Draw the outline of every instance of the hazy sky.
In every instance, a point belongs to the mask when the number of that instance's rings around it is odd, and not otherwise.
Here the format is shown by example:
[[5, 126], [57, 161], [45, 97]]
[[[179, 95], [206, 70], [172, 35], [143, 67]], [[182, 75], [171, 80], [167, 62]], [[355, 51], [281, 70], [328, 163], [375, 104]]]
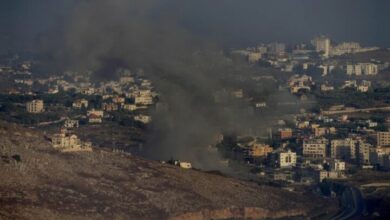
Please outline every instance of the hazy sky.
[[[390, 48], [390, 0], [384, 0], [255, 0], [190, 0], [186, 1], [170, 0], [162, 0], [155, 12], [156, 14], [168, 16], [195, 34], [206, 36], [224, 44], [224, 46], [247, 46], [261, 42], [280, 41], [292, 43], [306, 41], [319, 34], [326, 34], [338, 41], [354, 40], [360, 42], [364, 45], [377, 45]], [[0, 44], [1, 50], [10, 49], [34, 42], [38, 35], [43, 35], [52, 30], [61, 26], [63, 22], [75, 7], [74, 0], [0, 0]]]

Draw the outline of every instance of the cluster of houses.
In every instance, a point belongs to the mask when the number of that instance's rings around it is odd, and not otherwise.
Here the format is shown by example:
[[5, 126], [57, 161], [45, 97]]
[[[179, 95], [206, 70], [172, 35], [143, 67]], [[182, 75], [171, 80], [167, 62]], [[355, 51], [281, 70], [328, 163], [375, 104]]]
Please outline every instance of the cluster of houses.
[[[6, 79], [10, 79], [15, 84], [10, 84], [9, 88], [2, 88], [1, 92], [7, 94], [26, 95], [30, 97], [48, 97], [42, 94], [56, 95], [61, 92], [68, 92], [78, 97], [71, 101], [70, 106], [66, 102], [56, 103], [51, 102], [47, 104], [44, 98], [36, 98], [30, 101], [23, 103], [16, 103], [21, 106], [25, 105], [25, 111], [32, 114], [48, 114], [55, 111], [60, 107], [62, 114], [61, 119], [53, 121], [53, 123], [63, 123], [62, 130], [51, 137], [53, 147], [63, 152], [92, 151], [91, 143], [82, 141], [78, 138], [74, 129], [79, 127], [82, 120], [90, 124], [96, 124], [105, 123], [105, 119], [109, 119], [114, 112], [120, 112], [133, 118], [133, 120], [144, 124], [148, 124], [152, 121], [152, 117], [147, 113], [149, 108], [156, 103], [158, 95], [154, 90], [152, 83], [142, 72], [132, 73], [127, 70], [120, 70], [118, 80], [102, 81], [94, 83], [89, 72], [83, 73], [67, 72], [60, 76], [48, 76], [44, 78], [41, 76], [36, 76], [30, 72], [31, 65], [25, 64], [17, 70], [10, 68], [1, 68], [1, 73]], [[96, 100], [99, 100], [98, 105]]]
[[[293, 122], [296, 125], [292, 127], [284, 127], [280, 122], [277, 130], [277, 134], [270, 137], [279, 143], [270, 145], [262, 138], [249, 136], [237, 137], [237, 147], [246, 154], [245, 158], [256, 166], [260, 164], [266, 168], [260, 173], [271, 176], [275, 180], [281, 180], [289, 182], [314, 183], [320, 182], [325, 179], [339, 179], [348, 177], [348, 171], [355, 169], [373, 169], [390, 170], [390, 131], [384, 131], [374, 130], [378, 127], [379, 123], [370, 119], [353, 121], [345, 115], [337, 115], [333, 117], [311, 113], [306, 113], [295, 116]], [[348, 131], [346, 136], [340, 136], [339, 131], [344, 126], [348, 126], [352, 124], [359, 124], [360, 127], [355, 127], [353, 131]], [[385, 123], [390, 124], [390, 118], [387, 118]], [[342, 107], [335, 106], [337, 109]]]
[[[101, 106], [92, 105], [88, 99], [89, 98], [82, 98], [73, 100], [71, 108], [75, 110], [86, 110], [87, 112], [86, 116], [89, 123], [102, 123], [106, 113], [121, 111], [133, 112], [137, 110], [145, 110], [155, 103], [156, 98], [158, 95], [153, 89], [151, 81], [142, 77], [138, 77], [128, 71], [121, 75], [118, 81], [114, 81], [102, 82], [98, 85], [89, 82], [90, 79], [88, 75], [78, 75], [74, 73], [67, 73], [66, 78], [70, 78], [73, 80], [65, 80], [64, 77], [50, 77], [45, 80], [41, 79], [36, 79], [36, 82], [47, 84], [47, 93], [54, 94], [59, 92], [59, 90], [66, 91], [72, 91], [76, 93], [81, 94], [87, 97], [91, 96], [101, 97]], [[40, 99], [36, 99], [26, 103], [26, 112], [37, 114], [42, 113], [46, 110], [45, 109], [44, 101]], [[147, 124], [151, 122], [151, 116], [143, 114], [134, 115], [134, 120]]]
[[322, 70], [323, 77], [337, 68], [341, 69], [348, 75], [376, 75], [380, 71], [389, 67], [389, 63], [374, 60], [369, 62], [359, 63], [347, 63], [337, 60], [337, 56], [348, 54], [353, 54], [378, 50], [381, 48], [375, 47], [362, 47], [358, 42], [343, 42], [333, 45], [331, 39], [325, 36], [320, 36], [315, 38], [308, 44], [301, 43], [290, 47], [282, 43], [276, 42], [265, 45], [265, 44], [258, 45], [257, 47], [244, 49], [232, 50], [232, 56], [240, 56], [245, 58], [251, 64], [262, 62], [263, 63], [267, 63], [277, 69], [287, 72], [292, 72], [298, 67], [307, 70], [310, 68], [316, 68]]
[[[355, 80], [346, 80], [342, 86], [340, 86], [340, 89], [344, 89], [349, 88], [355, 89], [356, 91], [364, 93], [369, 91], [372, 87], [372, 85], [371, 81], [367, 80], [359, 80], [361, 81]], [[320, 90], [323, 92], [335, 91], [335, 87], [327, 82], [326, 82], [322, 84], [321, 83]]]

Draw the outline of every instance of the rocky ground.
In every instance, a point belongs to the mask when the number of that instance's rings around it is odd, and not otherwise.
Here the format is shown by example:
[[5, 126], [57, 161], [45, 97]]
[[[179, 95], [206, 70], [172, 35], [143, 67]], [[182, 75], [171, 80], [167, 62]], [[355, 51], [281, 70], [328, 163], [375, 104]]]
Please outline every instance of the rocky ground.
[[237, 219], [250, 218], [254, 219], [296, 216], [306, 217], [323, 213], [332, 213], [337, 212], [337, 202], [311, 196], [294, 193], [271, 187], [204, 172], [182, 169], [173, 166], [103, 149], [96, 149], [92, 152], [74, 153], [61, 153], [52, 149], [48, 137], [39, 131], [0, 121], [0, 219], [223, 219], [232, 218]]

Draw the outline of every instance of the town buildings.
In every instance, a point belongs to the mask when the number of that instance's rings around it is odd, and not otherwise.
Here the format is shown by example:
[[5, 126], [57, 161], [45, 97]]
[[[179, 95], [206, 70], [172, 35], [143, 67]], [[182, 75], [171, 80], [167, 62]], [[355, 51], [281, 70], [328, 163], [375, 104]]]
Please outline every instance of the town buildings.
[[347, 64], [346, 67], [346, 71], [347, 75], [354, 75], [358, 76], [365, 75], [377, 75], [379, 71], [378, 65], [373, 63], [359, 63], [355, 64]]

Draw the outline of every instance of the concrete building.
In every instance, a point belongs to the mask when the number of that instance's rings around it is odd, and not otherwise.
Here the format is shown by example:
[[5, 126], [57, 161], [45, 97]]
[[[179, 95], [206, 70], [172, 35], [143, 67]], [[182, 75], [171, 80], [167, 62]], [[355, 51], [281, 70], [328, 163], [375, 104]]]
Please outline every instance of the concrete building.
[[334, 86], [329, 85], [325, 84], [322, 84], [321, 87], [321, 91], [324, 92], [333, 91], [334, 90]]
[[330, 163], [331, 170], [334, 171], [344, 171], [345, 169], [345, 162], [340, 160], [336, 160], [338, 159], [334, 160]]
[[249, 146], [248, 155], [253, 157], [257, 157], [266, 156], [273, 151], [273, 148], [268, 145], [255, 143], [256, 144], [252, 144], [254, 145]]
[[370, 160], [371, 164], [375, 165], [379, 165], [381, 168], [390, 169], [390, 147], [379, 147], [375, 148], [371, 148], [370, 151]]
[[320, 170], [315, 172], [317, 172], [317, 180], [318, 182], [322, 182], [325, 179], [341, 179], [345, 178], [345, 174], [343, 172], [339, 171], [332, 171]]
[[124, 110], [133, 111], [137, 110], [137, 106], [134, 104], [123, 104], [122, 107]]
[[337, 56], [345, 54], [359, 52], [359, 51], [361, 48], [360, 44], [356, 42], [342, 42], [331, 49], [331, 55], [333, 56]]
[[356, 150], [358, 141], [350, 138], [345, 138], [347, 139], [340, 139], [332, 140], [331, 143], [331, 157], [335, 159], [349, 160], [353, 160], [356, 159]]
[[79, 138], [74, 134], [69, 134], [64, 130], [62, 130], [61, 133], [55, 134], [52, 137], [52, 144], [53, 148], [57, 149], [63, 152], [68, 152], [87, 151], [92, 151], [92, 148], [90, 143], [85, 143], [81, 142]]
[[390, 132], [377, 132], [377, 146], [381, 147], [390, 146]]
[[244, 94], [243, 89], [238, 89], [236, 90], [235, 90], [231, 92], [231, 96], [235, 98], [243, 98], [244, 96]]
[[291, 152], [289, 149], [287, 152], [283, 152], [279, 153], [279, 167], [283, 168], [290, 167], [294, 167], [296, 164], [297, 156], [295, 152]]
[[297, 93], [302, 90], [305, 91], [311, 91], [311, 86], [315, 85], [311, 77], [307, 75], [295, 75], [289, 78], [288, 84], [290, 88], [291, 93]]
[[303, 143], [303, 156], [313, 158], [325, 158], [326, 156], [326, 150], [328, 142], [328, 140], [323, 138], [319, 138], [321, 139], [313, 139], [305, 140]]
[[251, 63], [257, 63], [262, 57], [261, 53], [259, 52], [250, 52], [248, 55], [248, 62]]
[[265, 102], [257, 102], [256, 104], [255, 102], [255, 107], [258, 108], [263, 108], [267, 107], [267, 103]]
[[368, 92], [368, 90], [369, 90], [371, 86], [371, 82], [366, 80], [364, 80], [358, 85], [357, 90], [361, 92]]
[[274, 43], [269, 44], [268, 47], [268, 53], [270, 53], [274, 55], [283, 55], [285, 52], [286, 48], [285, 44], [281, 43], [274, 42]]
[[64, 126], [66, 128], [78, 128], [79, 126], [79, 121], [77, 120], [67, 119], [66, 121], [65, 119]]
[[369, 63], [361, 63], [362, 69], [365, 75], [377, 75], [378, 73], [378, 66], [377, 64]]
[[293, 136], [293, 132], [291, 128], [282, 128], [284, 129], [279, 129], [279, 135], [281, 139], [288, 139], [292, 137]]
[[31, 101], [26, 103], [26, 108], [27, 112], [35, 114], [44, 112], [44, 104], [43, 100], [33, 100]]
[[114, 103], [103, 103], [102, 106], [103, 110], [109, 112], [114, 111], [118, 111], [119, 109], [119, 108], [118, 104]]
[[191, 169], [192, 168], [192, 164], [188, 162], [179, 162], [179, 167], [182, 168], [187, 169]]
[[120, 105], [125, 103], [125, 97], [117, 96], [116, 96], [112, 98], [112, 102], [116, 104], [119, 104]]
[[312, 43], [316, 50], [316, 52], [323, 53], [323, 56], [327, 58], [328, 56], [329, 58], [331, 48], [331, 44], [330, 39], [324, 36], [320, 36], [315, 38], [312, 40]]
[[100, 116], [94, 114], [90, 114], [88, 117], [88, 122], [93, 124], [98, 123], [102, 123], [103, 119], [102, 121], [102, 117], [98, 117]]
[[104, 115], [104, 112], [101, 110], [97, 110], [93, 109], [89, 111], [88, 112], [87, 114], [89, 123], [102, 123], [102, 119]]
[[346, 67], [346, 71], [347, 75], [354, 75], [359, 76], [364, 74], [365, 75], [377, 75], [379, 71], [378, 65], [373, 63], [358, 63], [356, 64], [347, 64]]
[[363, 141], [359, 141], [358, 144], [356, 155], [357, 159], [357, 161], [359, 164], [364, 165], [370, 164], [370, 150], [372, 147], [370, 144]]
[[84, 99], [80, 99], [75, 101], [74, 101], [72, 105], [73, 108], [78, 109], [84, 108], [88, 108], [88, 100]]
[[121, 76], [119, 80], [120, 83], [123, 84], [130, 84], [135, 82], [134, 77], [130, 76]]
[[137, 121], [141, 122], [145, 124], [147, 124], [151, 122], [152, 120], [151, 116], [143, 115], [136, 115], [135, 117], [134, 115], [134, 120]]
[[135, 104], [138, 105], [152, 105], [153, 103], [153, 98], [150, 96], [136, 96], [135, 99]]

